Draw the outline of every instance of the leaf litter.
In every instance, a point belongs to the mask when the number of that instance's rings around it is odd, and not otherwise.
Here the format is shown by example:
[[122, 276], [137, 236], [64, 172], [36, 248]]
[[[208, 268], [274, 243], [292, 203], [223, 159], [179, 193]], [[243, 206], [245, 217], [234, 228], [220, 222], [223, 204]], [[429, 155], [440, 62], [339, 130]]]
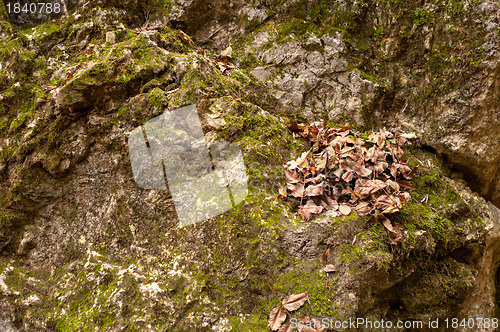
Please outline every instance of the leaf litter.
[[306, 301], [309, 302], [309, 298], [306, 293], [292, 294], [288, 296], [282, 300], [278, 297], [271, 286], [269, 282], [266, 277], [266, 281], [275, 297], [279, 300], [280, 304], [272, 309], [269, 315], [268, 323], [268, 327], [273, 331], [293, 331], [291, 326], [289, 322], [283, 325], [286, 319], [289, 312], [295, 311], [302, 307]]
[[304, 302], [309, 301], [309, 299], [306, 293], [301, 293], [299, 294], [292, 294], [288, 296], [282, 301], [281, 301], [280, 305], [272, 309], [269, 316], [268, 325], [271, 330], [274, 331], [278, 330], [283, 331], [287, 331], [288, 327], [282, 329], [282, 325], [285, 321], [287, 317], [287, 312], [295, 311], [296, 310], [303, 306]]
[[301, 137], [311, 142], [311, 148], [295, 160], [291, 160], [283, 165], [286, 183], [279, 191], [280, 197], [300, 200], [298, 213], [304, 221], [309, 221], [312, 217], [325, 211], [334, 216], [348, 215], [355, 210], [361, 216], [371, 215], [373, 219], [382, 223], [387, 230], [389, 241], [393, 246], [401, 242], [403, 226], [390, 220], [387, 216], [402, 210], [412, 197], [408, 191], [415, 189], [410, 182], [417, 167], [410, 168], [403, 157], [404, 152], [401, 146], [411, 137], [398, 131], [394, 133], [380, 130], [369, 135], [363, 135], [351, 129], [349, 124], [334, 128], [327, 127], [325, 121], [308, 124], [298, 123], [296, 119], [292, 119], [287, 126], [294, 137]]

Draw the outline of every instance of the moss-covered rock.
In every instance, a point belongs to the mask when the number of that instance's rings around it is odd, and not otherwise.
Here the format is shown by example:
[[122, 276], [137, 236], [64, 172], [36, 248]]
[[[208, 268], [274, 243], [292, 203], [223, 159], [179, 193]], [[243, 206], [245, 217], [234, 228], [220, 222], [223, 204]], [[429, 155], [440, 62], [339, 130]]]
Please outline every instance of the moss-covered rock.
[[[89, 10], [78, 8], [64, 19], [23, 30], [1, 39], [0, 114], [0, 286], [3, 312], [13, 313], [1, 318], [18, 329], [69, 331], [121, 330], [195, 331], [214, 330], [266, 330], [268, 312], [279, 303], [272, 293], [282, 298], [292, 293], [306, 292], [311, 300], [290, 317], [309, 316], [339, 320], [369, 316], [375, 319], [417, 319], [453, 317], [472, 291], [484, 283], [481, 277], [485, 266], [494, 269], [497, 263], [492, 229], [498, 228], [495, 209], [470, 192], [438, 156], [417, 143], [409, 150], [410, 165], [418, 165], [411, 202], [395, 218], [405, 229], [400, 246], [390, 247], [384, 227], [356, 214], [338, 218], [323, 214], [304, 224], [297, 217], [298, 202], [278, 199], [278, 189], [284, 182], [282, 164], [309, 149], [308, 142], [295, 139], [285, 125], [291, 112], [303, 118], [309, 115], [300, 104], [290, 112], [277, 102], [275, 92], [263, 85], [248, 70], [234, 69], [222, 72], [214, 64], [215, 54], [183, 39], [177, 31], [164, 25], [140, 28], [145, 18], [137, 6], [132, 14], [123, 10], [124, 3], [105, 1], [89, 4]], [[223, 140], [235, 143], [241, 148], [247, 170], [249, 193], [244, 201], [231, 210], [204, 222], [180, 229], [170, 192], [138, 188], [133, 179], [127, 148], [127, 134], [150, 119], [166, 112], [195, 102], [207, 141]], [[321, 60], [325, 53], [334, 50], [339, 79], [354, 82], [352, 91], [339, 91], [339, 96], [351, 96], [351, 107], [360, 106], [358, 96], [371, 92], [367, 105], [375, 106], [378, 93], [385, 89], [371, 70], [348, 70], [338, 56], [347, 45], [357, 44], [355, 32], [363, 24], [351, 20], [363, 16], [370, 6], [361, 3], [354, 8], [331, 8], [324, 2], [308, 4], [311, 14], [306, 21], [313, 31], [288, 40], [288, 35], [305, 30], [301, 2], [283, 7], [275, 22], [279, 28], [274, 37], [295, 47], [312, 62]], [[435, 26], [434, 11], [411, 9], [407, 34], [421, 26]], [[175, 9], [175, 4], [159, 1], [150, 3], [152, 21]], [[326, 249], [337, 272], [326, 273], [321, 258]], [[319, 33], [336, 34], [324, 46], [312, 37]], [[281, 10], [282, 2], [264, 5], [269, 12]], [[106, 32], [115, 33], [115, 43], [106, 42]], [[384, 38], [384, 26], [372, 38]], [[294, 19], [284, 25], [287, 11]], [[484, 289], [481, 294], [492, 297], [491, 289]], [[285, 73], [278, 70], [273, 75], [278, 79]], [[225, 5], [217, 3], [214, 10], [219, 11]], [[308, 93], [316, 93], [309, 81]], [[228, 19], [227, 13], [219, 13], [222, 20]], [[193, 8], [206, 8], [196, 1]], [[482, 253], [491, 259], [480, 261]], [[493, 312], [489, 306], [481, 314]]]

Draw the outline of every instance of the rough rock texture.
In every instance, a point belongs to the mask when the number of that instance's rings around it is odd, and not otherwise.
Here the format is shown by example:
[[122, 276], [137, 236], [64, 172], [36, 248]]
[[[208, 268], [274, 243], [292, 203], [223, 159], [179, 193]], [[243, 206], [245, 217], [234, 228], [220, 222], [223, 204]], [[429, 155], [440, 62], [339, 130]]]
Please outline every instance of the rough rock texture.
[[[500, 263], [500, 212], [489, 200], [497, 204], [498, 180], [498, 3], [492, 2], [468, 3], [364, 2], [336, 7], [322, 1], [266, 2], [198, 1], [175, 2], [96, 1], [77, 5], [64, 17], [28, 28], [12, 25], [0, 4], [0, 217], [0, 329], [7, 331], [111, 331], [128, 330], [177, 331], [266, 331], [268, 312], [278, 304], [266, 281], [280, 297], [306, 291], [311, 301], [293, 315], [340, 320], [361, 317], [377, 320], [423, 320], [451, 317], [498, 317], [498, 270]], [[277, 200], [278, 189], [284, 181], [281, 165], [309, 148], [308, 143], [294, 139], [283, 123], [290, 117], [352, 122], [368, 130], [397, 125], [417, 131], [420, 138], [405, 148], [411, 166], [418, 166], [411, 203], [393, 218], [406, 228], [400, 247], [390, 247], [383, 226], [355, 214], [336, 219], [325, 214], [303, 224], [296, 214], [298, 202]], [[134, 184], [127, 149], [127, 134], [142, 123], [166, 111], [196, 102], [207, 140], [223, 139], [240, 145], [248, 171], [250, 194], [242, 204], [218, 217], [180, 229], [169, 191], [144, 190]], [[232, 43], [234, 60], [241, 68], [223, 73], [213, 65], [216, 52]], [[326, 275], [320, 256], [330, 247], [329, 261], [338, 271]], [[177, 31], [180, 27], [193, 37], [194, 43]]]

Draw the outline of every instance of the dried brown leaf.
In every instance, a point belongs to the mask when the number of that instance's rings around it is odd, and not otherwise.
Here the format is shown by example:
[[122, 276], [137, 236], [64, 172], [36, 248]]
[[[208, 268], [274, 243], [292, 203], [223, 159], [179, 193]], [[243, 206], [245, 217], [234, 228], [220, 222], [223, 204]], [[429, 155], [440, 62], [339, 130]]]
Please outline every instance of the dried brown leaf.
[[330, 249], [329, 247], [328, 247], [323, 254], [322, 257], [323, 262], [327, 262], [329, 261]]
[[316, 184], [321, 182], [325, 180], [326, 178], [326, 176], [325, 175], [321, 173], [311, 178], [305, 179], [305, 181], [303, 181], [307, 184], [308, 183], [312, 183]]
[[395, 245], [401, 241], [402, 237], [402, 230], [404, 230], [404, 228], [399, 224], [395, 222], [394, 224], [386, 217], [382, 214], [379, 214], [377, 217], [382, 223], [386, 229], [388, 234], [390, 244]]
[[310, 149], [309, 151], [305, 152], [302, 153], [301, 157], [295, 160], [289, 161], [287, 164], [289, 168], [290, 169], [294, 169], [298, 167], [309, 167], [309, 165], [307, 159], [311, 151]]
[[370, 206], [368, 202], [361, 202], [356, 206], [356, 210], [359, 215], [363, 216], [367, 215], [371, 212], [372, 208]]
[[346, 172], [342, 175], [342, 179], [347, 182], [349, 182], [353, 179], [354, 173], [355, 172], [349, 171], [347, 172]]
[[292, 329], [291, 324], [292, 323], [288, 322], [284, 324], [279, 328], [278, 332], [293, 332], [293, 327]]
[[411, 180], [412, 169], [406, 165], [405, 164], [394, 162], [391, 166], [390, 170], [390, 174], [396, 179], [399, 175], [403, 176], [406, 180]]
[[391, 206], [381, 212], [387, 214], [392, 214], [400, 211], [401, 210], [397, 207], [395, 206]]
[[378, 218], [382, 223], [386, 229], [390, 232], [395, 232], [395, 229], [394, 229], [392, 224], [390, 220], [382, 214], [381, 213], [378, 217]]
[[388, 232], [389, 243], [393, 245], [397, 245], [402, 239], [402, 232], [404, 229], [404, 227], [398, 223], [394, 221], [393, 226], [394, 232]]
[[306, 196], [319, 196], [323, 195], [324, 191], [324, 185], [325, 184], [321, 183], [317, 185], [310, 185], [305, 189], [304, 194]]
[[289, 123], [290, 124], [287, 124], [288, 129], [293, 132], [298, 132], [299, 130], [298, 124], [296, 119], [291, 119]]
[[408, 190], [413, 190], [415, 189], [413, 185], [412, 185], [410, 181], [402, 179], [395, 180], [400, 186], [401, 187]]
[[307, 204], [299, 207], [299, 212], [298, 210], [299, 215], [303, 218], [304, 221], [307, 221], [311, 219], [312, 215], [321, 213], [323, 211], [323, 207], [321, 206], [316, 205], [312, 200], [308, 200]]
[[304, 196], [304, 186], [302, 183], [298, 183], [292, 184], [293, 183], [288, 183], [287, 186], [288, 193], [292, 196], [298, 198], [300, 198]]
[[329, 196], [325, 195], [323, 195], [319, 197], [313, 197], [313, 199], [316, 204], [317, 205], [321, 206], [326, 210], [337, 210], [338, 208], [338, 202]]
[[327, 264], [323, 269], [324, 272], [329, 273], [337, 271], [337, 270], [333, 264]]
[[407, 192], [403, 192], [400, 196], [399, 194], [400, 199], [401, 197], [403, 201], [408, 202], [411, 200], [411, 195]]
[[383, 161], [378, 161], [373, 167], [373, 171], [377, 173], [381, 173], [385, 171], [388, 168], [389, 164], [387, 162]]
[[268, 325], [272, 331], [277, 331], [286, 319], [286, 317], [287, 317], [285, 308], [280, 305], [272, 309], [269, 316]]
[[403, 151], [399, 145], [392, 143], [388, 145], [387, 148], [389, 152], [394, 158], [398, 160], [402, 158], [403, 152]]
[[342, 167], [338, 167], [340, 168], [336, 168], [338, 169], [334, 171], [334, 175], [339, 178], [341, 178], [342, 175], [344, 170], [343, 169]]
[[301, 317], [297, 318], [296, 322], [297, 324], [297, 330], [300, 332], [326, 332], [326, 331], [325, 327], [321, 324], [321, 322], [315, 319], [308, 316], [304, 316], [306, 317]]
[[278, 190], [279, 195], [277, 196], [282, 197], [287, 197], [287, 185], [285, 184], [281, 186], [280, 187]]
[[341, 204], [339, 207], [339, 211], [344, 215], [349, 215], [351, 212], [351, 207], [345, 204]]
[[368, 197], [369, 196], [377, 191], [386, 187], [386, 183], [380, 180], [362, 179], [357, 179], [356, 181], [354, 190], [360, 195], [360, 198]]
[[282, 302], [283, 306], [289, 311], [294, 311], [300, 308], [308, 299], [308, 295], [305, 293], [301, 293], [299, 294], [292, 294], [286, 297]]
[[233, 47], [229, 46], [227, 48], [220, 53], [220, 58], [223, 59], [231, 58], [232, 56], [232, 48]]
[[400, 185], [396, 182], [390, 179], [386, 181], [386, 184], [392, 188], [396, 191], [399, 191], [400, 189]]
[[392, 206], [399, 208], [401, 205], [399, 198], [395, 196], [391, 195], [381, 195], [375, 199], [374, 203], [374, 207], [377, 209], [382, 210], [382, 211], [387, 209]]
[[296, 183], [301, 181], [301, 180], [299, 173], [295, 170], [297, 169], [288, 169], [285, 165], [284, 168], [285, 178], [288, 183]]
[[328, 155], [327, 169], [329, 170], [333, 169], [334, 166], [338, 164], [338, 160], [339, 161], [336, 153], [334, 149], [331, 145], [330, 145], [325, 148], [325, 152], [326, 150]]

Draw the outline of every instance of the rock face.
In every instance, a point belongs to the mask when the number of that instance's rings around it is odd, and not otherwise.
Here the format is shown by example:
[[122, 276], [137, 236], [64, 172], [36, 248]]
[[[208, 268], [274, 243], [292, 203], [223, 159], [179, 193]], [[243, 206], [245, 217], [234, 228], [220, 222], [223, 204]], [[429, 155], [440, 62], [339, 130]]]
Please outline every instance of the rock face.
[[[0, 4], [0, 271], [0, 330], [11, 331], [151, 330], [156, 331], [266, 331], [269, 311], [279, 304], [272, 291], [281, 297], [306, 292], [311, 300], [291, 317], [309, 316], [334, 321], [353, 319], [429, 321], [438, 318], [498, 317], [500, 246], [499, 177], [498, 4], [494, 2], [404, 3], [365, 1], [353, 5], [303, 1], [261, 3], [193, 0], [173, 2], [95, 1], [71, 6], [66, 16], [31, 27], [19, 27]], [[417, 166], [411, 202], [393, 218], [405, 227], [401, 244], [391, 248], [383, 226], [355, 213], [337, 218], [324, 214], [304, 224], [296, 214], [298, 201], [276, 199], [284, 178], [281, 165], [311, 148], [307, 142], [295, 139], [284, 124], [291, 117], [344, 123], [349, 120], [364, 130], [396, 127], [417, 132], [418, 139], [404, 147], [410, 165]], [[169, 190], [143, 190], [134, 183], [127, 147], [128, 133], [163, 112], [196, 103], [206, 140], [235, 142], [242, 150], [249, 178], [249, 194], [244, 202], [220, 216], [186, 227], [180, 227]], [[226, 70], [215, 61], [218, 50], [233, 46], [232, 60], [241, 68]], [[336, 273], [323, 272], [326, 263], [336, 266]], [[320, 260], [328, 248], [327, 263]], [[476, 330], [493, 331], [485, 326]]]
[[[436, 5], [429, 3], [419, 4], [411, 2], [389, 4], [370, 1], [352, 5], [328, 5], [312, 2], [291, 2], [284, 5], [268, 2], [257, 9], [263, 13], [257, 16], [252, 14], [255, 8], [244, 4], [235, 5], [242, 9], [225, 11], [224, 1], [217, 1], [204, 11], [210, 16], [219, 18], [221, 10], [229, 15], [225, 20], [210, 20], [200, 27], [196, 15], [188, 15], [198, 8], [196, 2], [181, 3], [183, 15], [176, 16], [194, 36], [217, 47], [237, 40], [233, 35], [240, 33], [245, 40], [245, 53], [258, 60], [262, 67], [257, 67], [253, 72], [258, 79], [270, 82], [280, 89], [275, 95], [284, 104], [301, 108], [310, 118], [314, 112], [319, 119], [326, 114], [334, 121], [345, 117], [370, 128], [374, 121], [418, 132], [428, 144], [449, 158], [456, 168], [462, 172], [473, 189], [496, 204], [500, 205], [499, 182], [500, 148], [497, 137], [499, 130], [499, 49], [498, 30], [500, 9], [498, 3], [490, 1], [473, 4], [454, 4], [447, 7], [442, 3]], [[246, 24], [257, 29], [242, 30], [240, 20], [246, 20]]]

